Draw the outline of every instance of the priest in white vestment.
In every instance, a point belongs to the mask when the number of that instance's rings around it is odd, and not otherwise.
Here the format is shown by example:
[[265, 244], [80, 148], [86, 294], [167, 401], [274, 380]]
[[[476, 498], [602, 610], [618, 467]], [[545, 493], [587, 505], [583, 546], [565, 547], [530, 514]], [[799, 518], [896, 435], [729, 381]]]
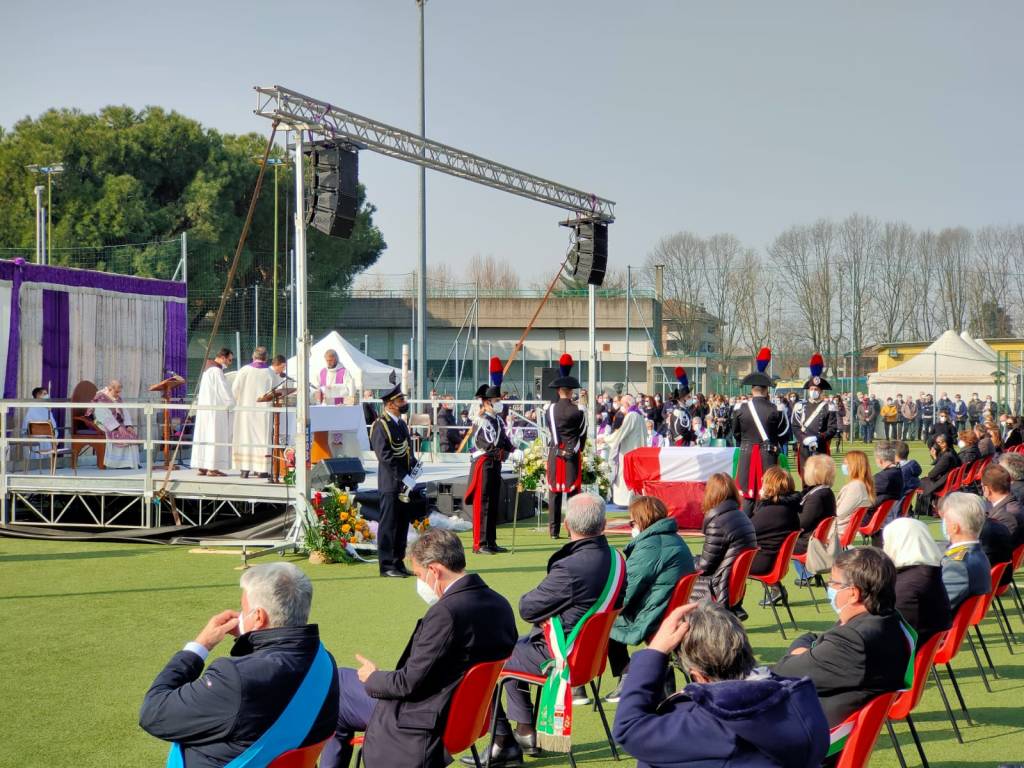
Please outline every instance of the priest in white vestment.
[[632, 502], [633, 494], [626, 484], [624, 476], [624, 456], [630, 451], [646, 445], [646, 431], [644, 418], [636, 407], [632, 396], [626, 395], [621, 398], [621, 406], [626, 412], [620, 427], [604, 437], [604, 443], [609, 449], [609, 464], [613, 474], [612, 492], [614, 505], [626, 507]]
[[139, 444], [127, 442], [139, 438], [129, 411], [118, 406], [122, 401], [122, 383], [117, 380], [111, 380], [107, 386], [98, 390], [92, 401], [94, 406], [88, 414], [106, 435], [106, 446], [104, 462], [107, 469], [125, 468], [134, 469], [139, 468]]
[[251, 363], [241, 368], [234, 377], [232, 384], [232, 394], [237, 407], [255, 408], [259, 411], [236, 410], [234, 414], [232, 436], [232, 468], [240, 471], [243, 479], [253, 472], [264, 478], [268, 475], [270, 462], [271, 426], [270, 402], [259, 402], [260, 398], [269, 392], [279, 379], [267, 364], [267, 347], [259, 346], [254, 349]]
[[[232, 414], [226, 410], [202, 410], [196, 410], [190, 466], [198, 471], [199, 475], [222, 477], [231, 464], [232, 426]], [[223, 347], [215, 359], [208, 366], [201, 377], [196, 399], [196, 406], [234, 406], [235, 402], [231, 387], [225, 376], [224, 370], [233, 360], [233, 352]]]
[[[344, 405], [347, 399], [351, 403], [355, 393], [353, 380], [344, 367], [340, 365], [336, 350], [330, 349], [325, 352], [325, 360], [326, 366], [320, 370], [317, 381], [318, 389], [318, 394], [317, 398], [320, 404], [331, 405]], [[330, 432], [329, 441], [332, 456], [337, 456], [344, 453], [343, 439], [344, 432]]]

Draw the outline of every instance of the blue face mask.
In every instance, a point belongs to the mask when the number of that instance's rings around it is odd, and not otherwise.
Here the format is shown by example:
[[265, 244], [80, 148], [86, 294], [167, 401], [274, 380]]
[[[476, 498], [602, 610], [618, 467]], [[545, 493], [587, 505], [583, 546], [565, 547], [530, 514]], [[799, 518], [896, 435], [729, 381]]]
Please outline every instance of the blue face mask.
[[837, 599], [838, 591], [831, 586], [827, 586], [827, 593], [830, 605], [837, 615], [840, 614], [841, 610], [837, 605], [836, 601]]
[[844, 463], [841, 467], [841, 471], [844, 476], [848, 476], [849, 474], [849, 467], [845, 464]]

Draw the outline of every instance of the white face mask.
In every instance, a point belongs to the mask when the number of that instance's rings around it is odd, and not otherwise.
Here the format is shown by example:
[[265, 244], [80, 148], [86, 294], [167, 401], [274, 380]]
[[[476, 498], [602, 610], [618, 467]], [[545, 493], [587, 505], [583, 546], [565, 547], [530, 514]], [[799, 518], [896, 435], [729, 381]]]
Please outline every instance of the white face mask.
[[966, 445], [965, 441], [961, 440], [957, 443], [958, 448], [963, 449]]
[[640, 534], [640, 530], [636, 527], [632, 527], [631, 532], [631, 538], [636, 539]]
[[940, 416], [939, 419], [941, 423], [945, 423], [947, 421], [947, 417], [945, 416]]
[[810, 389], [808, 392], [809, 399], [812, 401], [816, 401], [820, 399], [821, 395], [821, 392], [815, 389]]
[[429, 586], [426, 581], [418, 578], [416, 584], [416, 591], [420, 598], [429, 606], [431, 606], [438, 602], [439, 598], [435, 593], [434, 589]]
[[244, 618], [246, 611], [240, 611], [238, 618], [238, 628], [239, 636], [246, 634], [247, 630], [245, 628]]

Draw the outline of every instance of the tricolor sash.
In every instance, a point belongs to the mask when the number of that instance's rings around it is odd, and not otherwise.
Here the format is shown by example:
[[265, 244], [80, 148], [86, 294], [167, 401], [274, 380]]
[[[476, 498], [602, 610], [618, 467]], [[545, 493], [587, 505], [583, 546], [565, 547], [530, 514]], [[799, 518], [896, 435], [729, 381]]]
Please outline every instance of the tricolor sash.
[[611, 550], [611, 562], [609, 575], [599, 598], [579, 620], [567, 637], [558, 616], [551, 617], [543, 625], [544, 638], [552, 658], [541, 671], [548, 675], [541, 692], [537, 724], [538, 746], [549, 751], [569, 752], [571, 745], [572, 721], [572, 692], [570, 684], [570, 672], [567, 662], [580, 631], [588, 619], [597, 614], [613, 610], [625, 581], [625, 560], [617, 550]]
[[[324, 646], [320, 644], [319, 649], [310, 668], [296, 692], [279, 717], [260, 738], [227, 764], [224, 768], [265, 768], [282, 753], [299, 747], [305, 739], [317, 717], [329, 692], [332, 681], [336, 673], [334, 665]], [[183, 752], [180, 744], [174, 743], [171, 747], [165, 768], [185, 768]]]
[[[828, 757], [838, 754], [845, 747], [848, 736], [852, 732], [858, 712], [854, 714], [830, 730], [830, 745], [827, 753]], [[901, 618], [901, 628], [910, 650], [908, 665], [904, 675], [904, 686], [901, 691], [909, 690], [913, 687], [915, 658], [918, 634], [914, 628]]]

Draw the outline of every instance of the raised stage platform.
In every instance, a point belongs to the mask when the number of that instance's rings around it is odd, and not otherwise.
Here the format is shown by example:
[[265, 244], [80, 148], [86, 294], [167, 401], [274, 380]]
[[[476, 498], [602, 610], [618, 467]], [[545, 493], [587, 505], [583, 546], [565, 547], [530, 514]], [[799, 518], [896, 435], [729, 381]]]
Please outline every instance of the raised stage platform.
[[[166, 475], [163, 469], [99, 469], [87, 466], [74, 470], [59, 467], [54, 475], [45, 470], [12, 472], [0, 478], [2, 511], [1, 522], [6, 525], [70, 526], [92, 528], [159, 528], [173, 523], [171, 508], [157, 497]], [[294, 487], [252, 477], [243, 480], [236, 471], [223, 478], [202, 477], [189, 468], [171, 471], [167, 489], [183, 522], [201, 527], [227, 516], [243, 518], [269, 506], [283, 511], [294, 501]], [[464, 476], [469, 472], [468, 457], [446, 456], [443, 462], [425, 461], [420, 483], [446, 483]], [[364, 458], [363, 462], [367, 475], [359, 490], [370, 491], [377, 489], [377, 460]]]

